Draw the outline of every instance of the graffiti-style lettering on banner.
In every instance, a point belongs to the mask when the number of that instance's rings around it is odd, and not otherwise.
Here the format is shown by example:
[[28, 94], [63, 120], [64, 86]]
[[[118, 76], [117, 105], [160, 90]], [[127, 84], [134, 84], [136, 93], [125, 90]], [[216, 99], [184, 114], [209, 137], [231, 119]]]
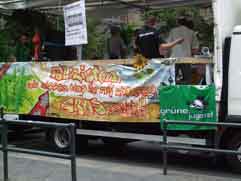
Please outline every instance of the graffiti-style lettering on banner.
[[44, 62], [34, 63], [30, 62], [6, 64], [0, 64], [0, 104], [6, 109], [4, 110], [10, 113], [27, 114], [52, 117], [67, 118], [78, 120], [121, 122], [158, 122], [160, 114], [158, 97], [158, 87], [161, 85], [171, 85], [175, 84], [175, 71], [173, 65], [162, 65], [151, 61], [143, 70], [138, 71], [132, 67], [120, 65], [92, 65], [85, 62], [81, 63], [73, 62]]

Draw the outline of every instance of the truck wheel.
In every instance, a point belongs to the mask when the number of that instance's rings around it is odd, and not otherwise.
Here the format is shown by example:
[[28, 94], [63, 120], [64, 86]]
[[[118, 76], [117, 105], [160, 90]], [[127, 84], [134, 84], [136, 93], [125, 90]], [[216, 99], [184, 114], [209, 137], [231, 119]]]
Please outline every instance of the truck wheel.
[[[226, 156], [228, 164], [230, 165], [235, 172], [241, 173], [241, 155], [228, 155]], [[237, 151], [241, 152], [241, 134], [238, 134], [234, 136], [228, 144], [228, 149], [236, 150]]]
[[55, 129], [51, 129], [47, 134], [47, 138], [49, 141], [50, 145], [55, 151], [63, 153], [69, 151], [69, 149], [71, 141], [71, 133], [70, 129], [66, 128], [57, 128]]

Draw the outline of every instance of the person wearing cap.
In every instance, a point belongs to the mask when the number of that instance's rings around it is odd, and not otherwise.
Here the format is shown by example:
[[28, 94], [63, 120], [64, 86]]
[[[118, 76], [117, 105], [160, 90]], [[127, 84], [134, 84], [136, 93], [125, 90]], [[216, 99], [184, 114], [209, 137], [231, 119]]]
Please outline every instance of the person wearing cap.
[[[167, 40], [170, 41], [181, 37], [184, 38], [184, 39], [183, 43], [178, 45], [171, 49], [171, 57], [190, 57], [194, 55], [198, 52], [199, 48], [199, 44], [198, 39], [195, 32], [191, 29], [190, 28], [190, 24], [191, 20], [188, 20], [187, 16], [179, 16], [177, 20], [177, 22], [178, 26], [170, 31], [169, 36]], [[186, 64], [181, 64], [176, 67], [177, 72], [177, 76], [181, 74], [182, 79], [181, 77], [183, 83], [189, 83], [191, 80], [191, 66]]]
[[155, 28], [156, 22], [156, 18], [153, 16], [149, 16], [146, 21], [144, 26], [138, 31], [135, 43], [136, 43], [136, 47], [138, 48], [139, 53], [143, 55], [144, 57], [148, 59], [157, 58], [163, 58], [162, 52], [165, 50], [172, 48], [178, 44], [182, 43], [183, 42], [183, 38], [180, 37], [175, 40], [171, 41], [167, 43], [161, 38], [159, 33]]

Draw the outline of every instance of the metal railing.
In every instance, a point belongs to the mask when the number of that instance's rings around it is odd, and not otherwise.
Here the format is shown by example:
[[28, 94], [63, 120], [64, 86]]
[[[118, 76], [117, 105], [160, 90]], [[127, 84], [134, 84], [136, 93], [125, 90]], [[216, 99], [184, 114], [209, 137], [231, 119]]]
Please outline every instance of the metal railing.
[[[3, 153], [3, 173], [4, 181], [8, 181], [9, 180], [8, 173], [8, 152], [12, 152], [30, 154], [42, 156], [52, 157], [57, 158], [66, 159], [71, 161], [71, 180], [73, 181], [77, 181], [76, 172], [76, 148], [75, 135], [76, 137], [75, 130], [75, 124], [71, 123], [66, 124], [58, 123], [43, 122], [37, 121], [14, 120], [8, 120], [4, 119], [4, 113], [2, 107], [1, 110], [1, 119], [0, 123], [2, 126], [2, 134], [1, 132], [2, 140], [2, 147], [0, 147], [0, 149]], [[18, 148], [8, 147], [8, 125], [16, 125], [37, 126], [43, 128], [66, 128], [70, 129], [71, 133], [70, 153], [68, 154], [63, 154], [55, 153], [44, 151], [38, 151], [30, 149], [26, 149]]]
[[207, 152], [218, 153], [234, 155], [241, 155], [241, 152], [239, 151], [230, 150], [224, 149], [217, 149], [217, 147], [213, 148], [193, 147], [189, 146], [169, 145], [167, 141], [168, 134], [168, 125], [174, 124], [179, 125], [189, 125], [208, 126], [213, 126], [228, 127], [232, 127], [241, 128], [241, 124], [239, 123], [230, 123], [210, 122], [203, 122], [183, 121], [179, 121], [163, 120], [163, 164], [163, 174], [166, 175], [167, 175], [168, 157], [167, 153], [168, 153], [169, 150], [177, 150], [194, 151]]

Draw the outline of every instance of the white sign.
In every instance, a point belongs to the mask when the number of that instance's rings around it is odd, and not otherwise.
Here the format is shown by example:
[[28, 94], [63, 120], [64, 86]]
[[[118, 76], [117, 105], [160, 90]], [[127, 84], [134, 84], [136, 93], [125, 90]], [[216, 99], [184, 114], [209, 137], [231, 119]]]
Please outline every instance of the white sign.
[[87, 36], [86, 15], [85, 10], [85, 0], [80, 0], [80, 1], [64, 6], [64, 10], [65, 30], [65, 45], [68, 46], [76, 45], [87, 44], [88, 43]]

